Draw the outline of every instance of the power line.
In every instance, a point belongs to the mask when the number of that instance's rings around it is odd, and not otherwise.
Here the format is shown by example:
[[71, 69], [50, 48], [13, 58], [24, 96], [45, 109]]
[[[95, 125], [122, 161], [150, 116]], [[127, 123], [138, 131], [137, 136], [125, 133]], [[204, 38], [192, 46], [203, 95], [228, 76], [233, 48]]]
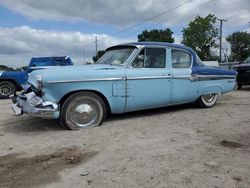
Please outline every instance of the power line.
[[[250, 9], [250, 7], [247, 8], [242, 10], [241, 10], [233, 14], [231, 14], [223, 19], [228, 19], [232, 17], [238, 16], [240, 15], [238, 14], [242, 12]], [[248, 13], [249, 15], [250, 13], [250, 12], [246, 12], [244, 13], [243, 13], [243, 15]], [[241, 16], [242, 14], [240, 14]]]
[[[123, 33], [126, 31], [130, 30], [131, 29], [139, 26], [149, 21], [159, 17], [163, 15], [171, 12], [188, 3], [194, 0], [186, 0], [184, 1], [183, 1], [178, 5], [175, 7], [162, 12], [152, 17], [145, 19], [142, 21], [138, 23], [131, 26], [113, 34], [111, 35], [113, 36]], [[93, 43], [88, 43], [90, 44], [86, 44], [84, 47], [86, 48], [88, 46], [93, 45]], [[77, 53], [73, 53], [70, 55], [75, 55], [80, 53], [78, 52], [82, 53], [79, 50]], [[101, 38], [100, 40], [102, 40]]]
[[[203, 8], [207, 6], [207, 4], [211, 3], [212, 1], [216, 1], [214, 0], [210, 0], [210, 1], [203, 4], [194, 8], [193, 10], [200, 8]], [[134, 32], [130, 33], [127, 35], [125, 35], [121, 37], [120, 36], [120, 40], [122, 38], [124, 38], [128, 36], [134, 35], [136, 33]], [[163, 22], [165, 22], [173, 19], [177, 17], [175, 16], [171, 16], [173, 17], [167, 17], [169, 18], [162, 21]], [[150, 29], [160, 24], [158, 23], [153, 25], [152, 25], [149, 27], [144, 27], [144, 29]]]
[[[189, 0], [187, 1], [183, 1], [177, 6], [173, 8], [160, 13], [152, 17], [142, 20], [142, 21], [131, 26], [122, 30], [112, 34], [111, 36], [120, 35], [118, 34], [124, 33], [133, 29], [149, 21], [159, 17], [163, 15], [173, 11], [173, 10], [177, 9], [182, 6], [192, 1], [193, 0]], [[231, 15], [225, 18], [229, 18], [232, 17], [237, 14], [243, 11], [250, 9], [250, 7], [247, 8], [242, 10], [241, 10], [237, 12], [233, 15]], [[124, 35], [120, 37], [118, 37], [118, 39], [125, 38], [125, 37], [133, 35], [136, 32], [132, 32], [127, 35]], [[212, 0], [208, 2], [203, 4], [202, 5], [197, 7], [193, 9], [192, 10], [202, 7], [210, 3], [215, 0]], [[160, 24], [161, 23], [157, 23], [157, 24], [152, 25], [154, 26], [147, 27], [144, 29], [148, 29]], [[89, 43], [84, 46], [85, 48], [93, 45], [93, 43]], [[164, 21], [167, 21], [172, 19], [177, 17], [171, 17]], [[220, 60], [221, 58], [221, 46], [220, 48]], [[101, 41], [105, 39], [100, 39], [97, 41]], [[221, 35], [220, 40], [222, 37], [222, 32], [221, 30]], [[76, 54], [80, 54], [78, 53], [73, 53]], [[95, 44], [97, 44], [96, 41]], [[222, 31], [222, 28], [221, 29]], [[97, 53], [97, 50], [96, 51]]]
[[182, 1], [182, 3], [181, 3], [175, 7], [162, 12], [161, 13], [149, 18], [145, 19], [142, 21], [129, 27], [122, 30], [118, 32], [113, 34], [113, 35], [117, 35], [121, 33], [125, 33], [124, 32], [136, 27], [137, 27], [149, 21], [159, 17], [163, 15], [171, 12], [188, 3], [192, 1], [193, 0], [185, 0], [187, 1]]
[[97, 45], [98, 39], [97, 41], [97, 36], [95, 36], [95, 44], [96, 56], [97, 54], [97, 49], [98, 43]]

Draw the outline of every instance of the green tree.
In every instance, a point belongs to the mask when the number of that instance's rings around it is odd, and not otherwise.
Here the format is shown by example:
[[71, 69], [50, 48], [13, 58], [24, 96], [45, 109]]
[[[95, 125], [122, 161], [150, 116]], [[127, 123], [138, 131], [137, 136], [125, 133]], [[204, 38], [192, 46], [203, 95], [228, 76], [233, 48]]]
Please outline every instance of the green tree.
[[247, 58], [250, 54], [250, 33], [244, 32], [235, 32], [233, 33], [227, 37], [226, 36], [226, 40], [230, 43], [231, 47], [231, 54], [230, 59], [237, 61], [241, 61]]
[[216, 44], [216, 40], [218, 36], [218, 29], [216, 29], [214, 25], [216, 21], [216, 19], [215, 15], [213, 15], [209, 14], [208, 16], [204, 17], [197, 16], [194, 20], [189, 23], [187, 28], [182, 29], [183, 37], [182, 44], [183, 44], [190, 47], [197, 52], [197, 53], [202, 60], [213, 60], [216, 58], [212, 55], [211, 51], [211, 48], [215, 48], [219, 46]]
[[5, 71], [13, 71], [14, 69], [10, 67], [4, 65], [0, 65], [0, 70]]
[[174, 42], [174, 38], [172, 37], [173, 31], [172, 33], [171, 29], [168, 28], [164, 30], [160, 29], [161, 30], [155, 29], [148, 31], [149, 30], [145, 30], [140, 34], [138, 36], [138, 41], [150, 41], [163, 42], [167, 42], [172, 43]]
[[95, 63], [105, 52], [105, 50], [101, 50], [97, 52], [96, 56], [93, 56], [92, 58]]

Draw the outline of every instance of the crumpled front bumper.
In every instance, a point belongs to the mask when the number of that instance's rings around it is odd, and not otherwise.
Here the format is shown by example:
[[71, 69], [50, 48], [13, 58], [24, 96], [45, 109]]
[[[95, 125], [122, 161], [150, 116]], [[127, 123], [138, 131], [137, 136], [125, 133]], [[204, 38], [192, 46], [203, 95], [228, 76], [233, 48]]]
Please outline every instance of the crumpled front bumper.
[[18, 116], [25, 114], [27, 114], [31, 116], [44, 118], [45, 119], [55, 119], [59, 118], [59, 113], [58, 106], [56, 103], [49, 101], [45, 101], [40, 97], [38, 96], [33, 92], [26, 93], [24, 92], [18, 95], [11, 95], [10, 97], [13, 103], [11, 107], [15, 115]]

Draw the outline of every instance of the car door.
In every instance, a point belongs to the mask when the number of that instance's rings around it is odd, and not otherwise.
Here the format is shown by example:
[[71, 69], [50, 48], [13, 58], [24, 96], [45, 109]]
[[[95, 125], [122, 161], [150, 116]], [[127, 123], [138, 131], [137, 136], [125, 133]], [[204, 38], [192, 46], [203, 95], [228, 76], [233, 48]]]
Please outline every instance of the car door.
[[171, 59], [172, 69], [171, 73], [173, 77], [172, 82], [172, 101], [173, 103], [177, 103], [190, 102], [195, 100], [199, 95], [199, 91], [198, 82], [196, 82], [191, 78], [194, 78], [192, 74], [192, 60], [193, 62], [192, 54], [185, 50], [179, 49], [171, 49]]
[[155, 48], [149, 47], [147, 48], [142, 48], [138, 53], [136, 57], [129, 66], [126, 70], [126, 104], [125, 111], [130, 111], [151, 108], [156, 107], [165, 106], [170, 103], [171, 91], [171, 82], [170, 69], [166, 69], [167, 55], [167, 50], [164, 48]]

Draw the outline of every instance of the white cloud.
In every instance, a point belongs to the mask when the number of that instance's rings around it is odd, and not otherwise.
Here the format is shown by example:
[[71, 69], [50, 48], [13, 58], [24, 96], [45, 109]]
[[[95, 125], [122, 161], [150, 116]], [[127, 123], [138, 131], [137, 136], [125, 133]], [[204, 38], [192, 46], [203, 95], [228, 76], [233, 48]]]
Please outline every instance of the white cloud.
[[[158, 23], [163, 24], [168, 27], [178, 27], [181, 31], [183, 25], [185, 25], [197, 15], [204, 16], [210, 13], [214, 14], [220, 18], [225, 18], [229, 20], [223, 24], [223, 32], [234, 30], [236, 31], [240, 26], [248, 24], [250, 16], [250, 0], [167, 0], [129, 0], [125, 1], [119, 0], [73, 0], [62, 0], [58, 1], [44, 0], [40, 1], [28, 0], [1, 0], [0, 4], [31, 19], [44, 20], [55, 20], [71, 22], [85, 21], [93, 23], [100, 23], [113, 25], [123, 27], [140, 22], [141, 21], [182, 4], [179, 8], [150, 21], [153, 26], [157, 26]], [[90, 60], [95, 53], [94, 40], [95, 34], [87, 34], [79, 32], [69, 32], [41, 30], [31, 28], [27, 26], [12, 28], [0, 28], [0, 64], [5, 64], [13, 66], [20, 66], [27, 65], [30, 58], [34, 56], [42, 56], [73, 55], [74, 62], [83, 62], [83, 51], [86, 44], [86, 60]], [[120, 39], [107, 35], [97, 35], [99, 40], [99, 49], [104, 49], [111, 45], [129, 41], [125, 39]], [[181, 36], [174, 34], [176, 44], [181, 42]], [[140, 27], [137, 27], [138, 33], [142, 32]], [[134, 34], [135, 30], [129, 32]]]
[[[58, 1], [44, 0], [40, 1], [28, 0], [1, 0], [0, 3], [8, 8], [33, 19], [69, 21], [86, 21], [96, 23], [101, 23], [117, 25], [121, 26], [136, 23], [182, 4], [185, 4], [168, 14], [165, 14], [157, 19], [151, 21], [154, 22], [162, 22], [170, 17], [174, 18], [168, 23], [174, 24], [187, 23], [191, 19], [198, 14], [202, 16], [206, 15], [209, 13], [216, 14], [216, 16], [223, 18], [232, 16], [234, 13], [236, 16], [231, 17], [232, 21], [230, 24], [235, 26], [247, 23], [250, 16], [250, 5], [250, 0], [194, 0], [190, 1], [176, 0], [125, 0], [127, 1], [119, 0], [87, 0], [62, 0]], [[243, 9], [247, 9], [243, 13]], [[238, 17], [237, 20], [233, 18]]]
[[128, 40], [119, 40], [113, 37], [104, 34], [100, 35], [94, 34], [86, 34], [78, 32], [69, 32], [55, 31], [39, 30], [31, 28], [27, 26], [20, 26], [22, 27], [10, 28], [0, 28], [0, 64], [3, 64], [16, 67], [21, 66], [27, 65], [31, 57], [38, 56], [50, 56], [71, 55], [76, 63], [83, 63], [84, 47], [86, 54], [86, 60], [90, 61], [92, 57], [95, 53], [95, 46], [94, 44], [95, 36], [98, 36], [98, 49], [104, 49], [109, 46], [121, 43], [128, 42]]

